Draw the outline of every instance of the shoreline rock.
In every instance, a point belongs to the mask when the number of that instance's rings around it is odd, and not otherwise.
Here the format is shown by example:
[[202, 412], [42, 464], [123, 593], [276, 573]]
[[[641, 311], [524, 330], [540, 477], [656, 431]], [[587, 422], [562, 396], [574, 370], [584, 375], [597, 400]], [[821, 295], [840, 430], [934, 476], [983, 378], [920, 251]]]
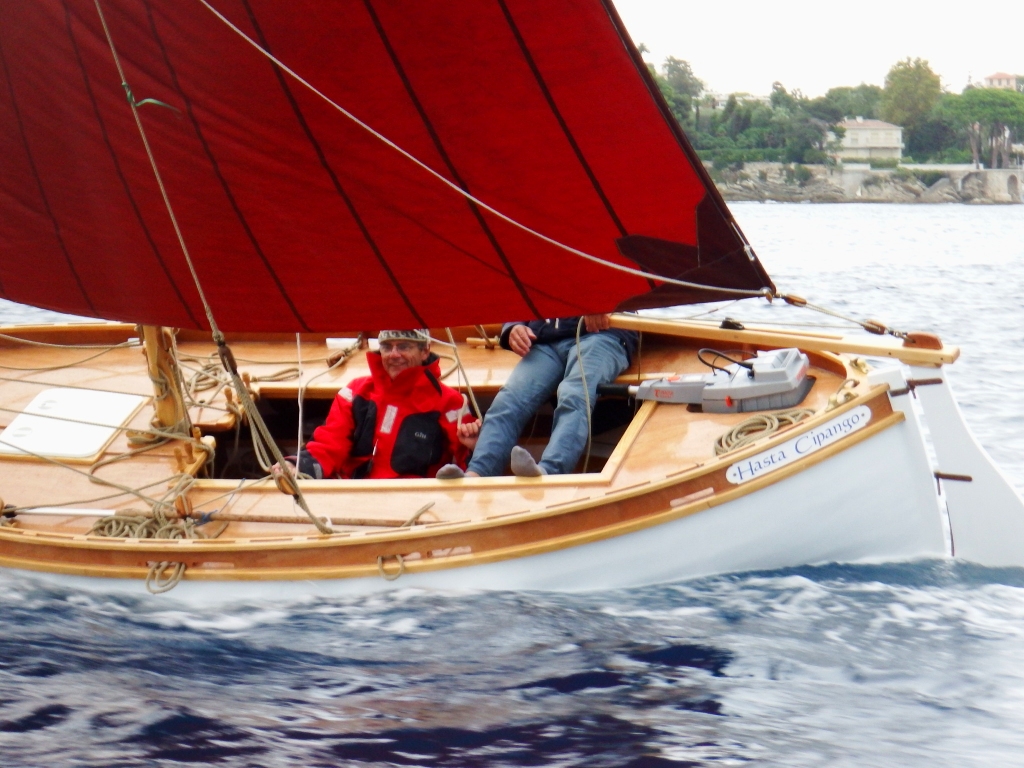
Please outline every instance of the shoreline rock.
[[952, 168], [946, 171], [935, 169], [916, 172], [910, 169], [869, 169], [864, 167], [828, 169], [823, 166], [793, 166], [780, 163], [747, 163], [741, 168], [711, 172], [717, 187], [726, 201], [789, 202], [835, 203], [839, 202], [910, 203], [1020, 204], [1023, 169], [1003, 169], [999, 170]]

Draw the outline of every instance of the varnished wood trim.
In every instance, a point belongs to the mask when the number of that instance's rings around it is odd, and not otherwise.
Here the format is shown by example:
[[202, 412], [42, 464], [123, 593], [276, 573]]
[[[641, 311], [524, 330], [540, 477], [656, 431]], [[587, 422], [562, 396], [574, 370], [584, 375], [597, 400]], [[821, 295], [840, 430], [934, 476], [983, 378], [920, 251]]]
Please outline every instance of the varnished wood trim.
[[[98, 323], [73, 323], [30, 325], [0, 325], [0, 334], [33, 341], [55, 344], [91, 343], [102, 344], [117, 344], [138, 336], [137, 326], [133, 324], [96, 322]], [[0, 348], [20, 348], [25, 346], [9, 339], [0, 338]]]
[[[470, 535], [512, 524], [521, 524], [623, 502], [684, 484], [698, 478], [721, 476], [732, 463], [770, 448], [866, 402], [876, 404], [873, 412], [879, 420], [831, 445], [778, 470], [734, 488], [727, 488], [701, 504], [715, 505], [725, 499], [737, 498], [791, 475], [904, 419], [903, 412], [892, 412], [887, 395], [887, 387], [882, 384], [834, 410], [817, 415], [791, 429], [779, 432], [770, 439], [717, 458], [681, 475], [656, 478], [599, 496], [570, 501], [553, 509], [543, 507], [476, 520], [448, 521], [431, 525], [408, 528], [338, 533], [324, 536], [292, 536], [282, 542], [278, 536], [271, 542], [266, 538], [199, 540], [129, 540], [77, 535], [73, 536], [40, 531], [22, 531], [16, 528], [0, 528], [0, 541], [30, 538], [35, 543], [78, 549], [132, 551], [148, 556], [162, 549], [172, 560], [175, 552], [191, 552], [191, 557], [201, 553], [318, 549], [371, 543], [392, 544], [396, 541], [408, 542], [410, 549], [419, 546], [418, 541], [440, 535]], [[685, 514], [689, 506], [681, 506], [664, 513], [679, 517]], [[648, 516], [634, 520], [628, 524], [644, 526]], [[534, 542], [528, 546], [541, 546], [544, 542]]]
[[99, 578], [115, 578], [144, 579], [148, 573], [148, 568], [122, 566], [54, 563], [50, 562], [6, 556], [0, 556], [0, 567], [55, 574]]
[[[506, 476], [439, 481], [433, 478], [366, 480], [335, 479], [329, 480], [299, 480], [303, 492], [314, 492], [327, 490], [366, 493], [396, 492], [416, 490], [454, 490], [481, 489], [493, 490], [508, 489], [520, 489], [531, 486], [550, 487], [608, 485], [657, 405], [651, 400], [641, 405], [601, 471], [596, 473], [545, 476], [536, 478], [522, 478]], [[194, 487], [203, 491], [229, 491], [238, 487], [238, 480], [208, 479], [199, 479]], [[268, 483], [256, 488], [248, 488], [247, 492], [281, 492], [273, 485]]]
[[[903, 412], [894, 412], [859, 431], [790, 465], [736, 487], [660, 513], [614, 525], [510, 547], [488, 550], [484, 552], [410, 559], [405, 562], [406, 573], [415, 573], [474, 566], [554, 552], [613, 538], [671, 522], [721, 505], [750, 494], [809, 468], [905, 420]], [[320, 580], [379, 576], [375, 565], [349, 565], [334, 567], [239, 568], [221, 567], [215, 562], [211, 568], [192, 567], [185, 571], [185, 579], [191, 581], [261, 581]], [[149, 571], [145, 568], [99, 564], [95, 565], [52, 563], [12, 557], [0, 556], [0, 566], [69, 575], [116, 578], [143, 579]], [[166, 556], [174, 559], [173, 552]]]
[[951, 346], [938, 350], [902, 346], [897, 342], [875, 341], [844, 337], [838, 339], [824, 338], [777, 329], [768, 330], [754, 329], [735, 331], [678, 320], [663, 320], [628, 314], [614, 314], [612, 318], [612, 327], [663, 334], [671, 336], [729, 342], [754, 344], [777, 348], [790, 346], [808, 350], [838, 353], [846, 353], [893, 358], [911, 365], [939, 365], [953, 363], [959, 356], [960, 348]]

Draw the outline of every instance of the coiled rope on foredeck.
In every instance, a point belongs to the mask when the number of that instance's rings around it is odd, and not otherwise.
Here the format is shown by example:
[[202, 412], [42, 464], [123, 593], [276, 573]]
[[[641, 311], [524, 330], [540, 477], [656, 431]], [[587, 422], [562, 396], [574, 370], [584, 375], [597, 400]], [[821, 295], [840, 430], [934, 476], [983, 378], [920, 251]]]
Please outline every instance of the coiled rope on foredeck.
[[776, 432], [783, 428], [791, 426], [805, 419], [814, 413], [814, 409], [792, 409], [778, 412], [757, 414], [737, 424], [718, 438], [715, 442], [715, 455], [719, 456], [733, 451], [755, 442]]
[[197, 522], [194, 518], [168, 517], [160, 510], [150, 513], [139, 510], [126, 509], [114, 515], [98, 518], [88, 532], [89, 535], [113, 538], [182, 540], [183, 539], [204, 539], [209, 537], [197, 527]]

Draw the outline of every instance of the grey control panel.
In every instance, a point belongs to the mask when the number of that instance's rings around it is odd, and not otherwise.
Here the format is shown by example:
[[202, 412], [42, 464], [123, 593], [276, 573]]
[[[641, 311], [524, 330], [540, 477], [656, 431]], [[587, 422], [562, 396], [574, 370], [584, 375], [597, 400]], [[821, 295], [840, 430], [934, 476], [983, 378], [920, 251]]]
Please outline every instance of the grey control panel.
[[813, 379], [808, 377], [809, 361], [806, 355], [795, 348], [758, 352], [757, 357], [738, 363], [733, 363], [706, 374], [687, 374], [643, 382], [628, 389], [638, 399], [662, 402], [700, 405], [705, 412], [722, 413], [748, 412], [793, 407], [802, 401], [813, 384]]

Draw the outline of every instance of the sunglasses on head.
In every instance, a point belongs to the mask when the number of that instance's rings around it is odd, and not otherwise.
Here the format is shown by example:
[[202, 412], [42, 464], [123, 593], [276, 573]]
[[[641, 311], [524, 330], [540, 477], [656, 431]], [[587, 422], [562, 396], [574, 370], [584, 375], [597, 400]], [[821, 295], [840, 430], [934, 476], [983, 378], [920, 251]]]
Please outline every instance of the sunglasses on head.
[[401, 342], [380, 342], [379, 345], [380, 352], [386, 354], [396, 350], [401, 353], [409, 353], [419, 348], [418, 342], [403, 341]]

